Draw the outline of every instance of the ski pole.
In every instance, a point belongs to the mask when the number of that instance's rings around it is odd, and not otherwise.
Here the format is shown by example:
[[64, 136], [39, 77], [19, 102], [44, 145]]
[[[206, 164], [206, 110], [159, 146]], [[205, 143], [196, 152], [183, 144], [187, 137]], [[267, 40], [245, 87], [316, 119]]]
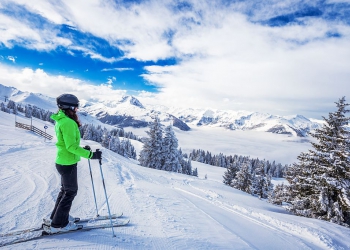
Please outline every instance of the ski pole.
[[[104, 189], [104, 191], [106, 199], [107, 206], [110, 219], [111, 226], [113, 235], [113, 237], [117, 237], [116, 236], [114, 232], [114, 228], [113, 226], [111, 214], [109, 205], [108, 198], [105, 185], [102, 169], [102, 159], [99, 159], [100, 173], [101, 173], [102, 181]], [[96, 151], [101, 151], [98, 149], [96, 149]]]
[[93, 180], [92, 171], [90, 161], [90, 159], [88, 159], [89, 168], [90, 170], [90, 174], [92, 186], [94, 198], [96, 211], [96, 217], [100, 217], [99, 216], [97, 205], [95, 190]]

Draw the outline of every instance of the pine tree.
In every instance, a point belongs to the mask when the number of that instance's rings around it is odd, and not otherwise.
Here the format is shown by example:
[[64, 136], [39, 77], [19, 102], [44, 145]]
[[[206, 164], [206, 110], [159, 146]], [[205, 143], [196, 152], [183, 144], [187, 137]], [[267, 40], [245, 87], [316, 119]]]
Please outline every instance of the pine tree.
[[252, 195], [259, 196], [257, 197], [262, 198], [263, 196], [264, 182], [265, 182], [264, 178], [264, 174], [266, 165], [265, 162], [260, 161], [256, 161], [255, 168], [253, 172], [252, 179], [252, 184], [251, 191]]
[[111, 151], [115, 152], [124, 156], [125, 155], [121, 154], [120, 144], [120, 140], [118, 136], [111, 136], [108, 141], [108, 147]]
[[278, 205], [282, 205], [283, 202], [287, 202], [289, 201], [288, 197], [289, 199], [288, 187], [282, 183], [283, 184], [277, 184], [275, 188], [273, 190], [269, 195], [268, 198], [270, 203]]
[[0, 110], [4, 112], [5, 112], [6, 108], [5, 104], [2, 102], [0, 104]]
[[153, 123], [150, 124], [150, 130], [145, 132], [149, 135], [149, 138], [145, 138], [143, 141], [143, 147], [140, 153], [139, 161], [141, 165], [142, 166], [150, 168], [161, 169], [162, 165], [162, 143], [163, 138], [162, 135], [162, 129], [160, 121], [158, 117], [156, 117], [153, 122]]
[[135, 150], [131, 143], [129, 139], [125, 138], [121, 141], [120, 146], [121, 152], [119, 154], [123, 155], [125, 157], [130, 158], [134, 158]]
[[178, 171], [180, 173], [184, 172], [183, 171], [183, 166], [185, 165], [184, 162], [186, 163], [185, 157], [187, 160], [187, 157], [188, 159], [187, 154], [183, 154], [182, 151], [181, 147], [180, 149], [179, 147], [178, 157], [178, 161], [180, 165]]
[[251, 163], [250, 161], [246, 161], [241, 167], [239, 171], [237, 173], [236, 177], [232, 183], [232, 186], [235, 188], [245, 192], [251, 194], [252, 179], [251, 168]]
[[165, 128], [165, 135], [163, 139], [162, 150], [163, 163], [162, 170], [170, 171], [174, 172], [178, 172], [178, 170], [182, 168], [181, 167], [179, 160], [178, 141], [173, 130], [172, 125], [170, 125]]
[[197, 168], [195, 168], [192, 173], [192, 175], [198, 177], [198, 172]]
[[32, 107], [30, 105], [26, 105], [25, 108], [25, 117], [30, 118], [32, 117]]
[[190, 157], [187, 161], [183, 159], [181, 162], [182, 169], [182, 173], [188, 175], [192, 175], [192, 168], [191, 159]]
[[271, 179], [271, 175], [265, 175], [264, 178], [262, 193], [262, 198], [267, 199], [273, 191], [274, 185], [272, 183]]
[[87, 140], [93, 140], [93, 126], [91, 124], [87, 124], [84, 129], [84, 130], [83, 134], [82, 139]]
[[101, 126], [102, 125], [98, 125], [96, 129], [94, 131], [94, 141], [101, 143], [102, 142], [103, 130]]
[[232, 163], [227, 169], [227, 171], [225, 171], [223, 178], [223, 183], [227, 185], [232, 186], [232, 183], [233, 181], [236, 177], [237, 173], [239, 170], [236, 163]]
[[110, 145], [109, 143], [111, 138], [111, 135], [109, 131], [105, 128], [104, 128], [102, 133], [102, 137], [101, 144], [102, 146], [109, 149]]
[[257, 175], [254, 173], [253, 172], [252, 178], [252, 182], [251, 191], [252, 195], [256, 196], [260, 198], [263, 198], [264, 190], [264, 181], [265, 183], [264, 176], [262, 175]]
[[10, 100], [9, 100], [7, 104], [7, 108], [12, 109], [14, 109], [16, 105], [16, 103], [14, 101]]
[[323, 118], [325, 122], [321, 129], [316, 129], [315, 133], [311, 134], [318, 142], [312, 144], [313, 149], [307, 153], [303, 153], [298, 157], [299, 163], [294, 165], [288, 169], [286, 178], [290, 182], [292, 205], [291, 210], [296, 214], [304, 216], [322, 219], [341, 224], [350, 224], [350, 133], [346, 127], [349, 123], [350, 118], [345, 116], [347, 112], [350, 112], [346, 107], [350, 105], [345, 102], [345, 96], [336, 103], [337, 111], [329, 114], [328, 118]]

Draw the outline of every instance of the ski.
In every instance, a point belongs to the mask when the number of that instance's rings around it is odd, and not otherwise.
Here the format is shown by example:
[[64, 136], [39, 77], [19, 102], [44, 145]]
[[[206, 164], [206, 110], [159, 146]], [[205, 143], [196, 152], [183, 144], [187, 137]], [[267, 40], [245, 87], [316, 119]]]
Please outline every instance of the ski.
[[83, 231], [88, 231], [93, 229], [97, 229], [110, 228], [113, 226], [114, 227], [118, 227], [127, 225], [130, 221], [129, 219], [126, 219], [122, 220], [116, 220], [112, 221], [112, 225], [111, 224], [110, 222], [106, 222], [101, 224], [93, 225], [76, 224], [78, 225], [78, 229], [77, 230], [67, 231], [63, 231], [53, 234], [48, 233], [48, 232], [50, 229], [50, 227], [45, 225], [43, 225], [43, 232], [42, 236], [51, 236], [55, 235], [62, 234], [70, 233], [78, 231], [80, 232]]
[[[110, 219], [110, 216], [108, 215], [98, 215], [100, 216], [89, 218], [81, 219], [77, 222], [79, 223], [83, 223], [88, 222], [94, 220], [106, 220]], [[117, 214], [112, 214], [111, 217], [111, 219], [115, 219], [119, 218], [123, 216], [123, 213], [122, 212]]]
[[[1, 234], [0, 237], [5, 237], [18, 235], [33, 232], [40, 231], [42, 230], [42, 226], [40, 227], [27, 229], [9, 232], [10, 233]], [[100, 215], [96, 217], [87, 218], [76, 220], [75, 219], [75, 223], [85, 223], [94, 220], [106, 220], [110, 219], [109, 215]], [[114, 219], [122, 217], [123, 213], [122, 212], [120, 213], [111, 215], [111, 218]], [[44, 224], [48, 225], [47, 224], [47, 223], [44, 218]]]
[[[0, 243], [0, 247], [14, 244], [27, 242], [30, 241], [53, 236], [64, 234], [87, 231], [95, 229], [99, 229], [112, 228], [111, 223], [105, 223], [97, 225], [90, 225], [78, 224], [78, 229], [76, 230], [68, 231], [64, 231], [53, 234], [47, 233], [48, 230], [49, 232], [49, 226], [43, 224], [41, 231], [41, 235], [28, 238], [15, 239], [15, 240], [5, 243]], [[114, 220], [112, 223], [113, 227], [120, 227], [125, 226], [131, 221], [128, 219], [125, 219], [121, 220]]]

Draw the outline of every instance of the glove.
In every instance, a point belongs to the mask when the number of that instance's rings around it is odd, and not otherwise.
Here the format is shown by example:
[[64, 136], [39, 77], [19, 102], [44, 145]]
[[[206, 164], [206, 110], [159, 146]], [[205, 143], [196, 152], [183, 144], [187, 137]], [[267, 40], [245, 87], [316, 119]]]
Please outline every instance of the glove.
[[96, 159], [101, 160], [102, 158], [102, 151], [101, 151], [98, 149], [97, 148], [95, 152], [92, 152], [92, 157], [89, 159]]
[[88, 145], [87, 145], [83, 147], [85, 149], [91, 151], [91, 147]]

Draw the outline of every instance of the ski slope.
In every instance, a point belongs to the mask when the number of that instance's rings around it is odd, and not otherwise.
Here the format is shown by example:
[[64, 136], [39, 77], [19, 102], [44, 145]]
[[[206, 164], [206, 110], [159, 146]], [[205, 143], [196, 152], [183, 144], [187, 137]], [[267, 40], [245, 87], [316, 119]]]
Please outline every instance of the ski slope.
[[[124, 212], [124, 218], [129, 218], [131, 222], [127, 227], [114, 228], [117, 237], [112, 237], [112, 229], [101, 229], [85, 232], [76, 232], [4, 247], [1, 249], [160, 249], [316, 249], [350, 249], [350, 229], [323, 221], [295, 216], [278, 207], [247, 194], [223, 185], [222, 180], [224, 169], [193, 162], [193, 167], [197, 167], [200, 174], [199, 178], [140, 167], [135, 160], [129, 160], [101, 147], [97, 143], [90, 141], [82, 141], [82, 146], [89, 144], [93, 149], [100, 148], [103, 152], [103, 170], [111, 213]], [[0, 190], [1, 207], [0, 212], [0, 233], [39, 226], [44, 216], [48, 218], [59, 190], [60, 182], [54, 163], [56, 149], [55, 140], [47, 141], [31, 132], [14, 127], [14, 116], [0, 112]], [[71, 210], [73, 216], [83, 217], [96, 215], [87, 159], [82, 159], [78, 166], [79, 191]], [[99, 214], [107, 214], [107, 210], [98, 162], [91, 159]], [[48, 132], [53, 134], [52, 125], [49, 125]], [[6, 242], [5, 238], [0, 238], [0, 243]]]

